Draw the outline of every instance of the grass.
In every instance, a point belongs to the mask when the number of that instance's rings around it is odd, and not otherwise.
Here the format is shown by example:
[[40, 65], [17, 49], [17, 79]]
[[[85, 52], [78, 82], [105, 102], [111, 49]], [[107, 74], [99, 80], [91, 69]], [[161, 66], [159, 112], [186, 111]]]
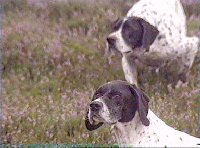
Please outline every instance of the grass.
[[[124, 16], [129, 8], [129, 2], [117, 1], [112, 0], [108, 1], [94, 3], [89, 1], [69, 1], [68, 3], [60, 2], [49, 4], [48, 2], [46, 7], [31, 5], [25, 0], [20, 0], [16, 1], [11, 1], [5, 5], [3, 52], [4, 53], [3, 64], [5, 68], [3, 75], [3, 81], [4, 85], [3, 94], [4, 97], [3, 102], [3, 143], [92, 143], [105, 144], [116, 143], [111, 135], [109, 127], [103, 127], [96, 131], [92, 132], [87, 131], [84, 124], [84, 118], [87, 106], [95, 89], [100, 85], [111, 80], [120, 79], [124, 80], [123, 72], [121, 66], [120, 57], [114, 57], [112, 65], [109, 65], [107, 59], [104, 55], [105, 43], [105, 39], [110, 31], [111, 22], [116, 18]], [[190, 82], [187, 87], [174, 90], [169, 94], [159, 93], [160, 87], [149, 75], [151, 83], [146, 89], [151, 98], [151, 108], [156, 114], [170, 125], [195, 136], [200, 137], [198, 130], [199, 102], [199, 96], [195, 95], [189, 96], [188, 93], [198, 88], [198, 82], [196, 79], [199, 75], [199, 68], [197, 61], [192, 70], [190, 78]], [[189, 34], [195, 34], [198, 30], [200, 23], [198, 19], [188, 21]], [[112, 2], [112, 7], [109, 6]]]

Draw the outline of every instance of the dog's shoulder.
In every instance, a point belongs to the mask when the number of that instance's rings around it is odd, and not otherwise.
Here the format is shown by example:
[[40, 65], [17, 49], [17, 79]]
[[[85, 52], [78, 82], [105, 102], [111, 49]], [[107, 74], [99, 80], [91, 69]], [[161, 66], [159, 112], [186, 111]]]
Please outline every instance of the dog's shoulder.
[[[150, 137], [155, 137], [150, 139], [154, 139], [154, 141], [157, 141], [157, 145], [160, 146], [197, 146], [198, 143], [200, 143], [200, 139], [199, 139], [188, 134], [177, 130], [176, 129], [169, 126], [152, 112], [153, 111], [150, 111], [148, 116], [150, 119], [150, 126], [149, 133]], [[148, 142], [151, 143], [152, 141]]]

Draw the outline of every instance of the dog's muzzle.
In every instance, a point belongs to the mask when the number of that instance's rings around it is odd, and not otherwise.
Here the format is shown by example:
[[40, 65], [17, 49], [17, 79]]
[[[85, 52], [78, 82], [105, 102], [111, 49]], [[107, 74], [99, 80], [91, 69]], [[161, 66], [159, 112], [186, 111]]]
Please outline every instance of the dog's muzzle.
[[104, 105], [100, 102], [95, 101], [90, 104], [90, 108], [92, 112], [99, 112], [100, 108], [101, 110], [103, 106]]
[[88, 119], [89, 117], [89, 121], [92, 125], [93, 124], [97, 121], [101, 121], [102, 119], [99, 114], [99, 113], [103, 107], [103, 103], [102, 102], [94, 101], [88, 106], [90, 106], [89, 110]]
[[107, 45], [105, 55], [108, 59], [108, 63], [111, 64], [112, 62], [112, 57], [117, 54], [121, 54], [120, 53], [117, 48], [116, 45], [116, 39], [111, 37], [109, 37], [105, 40], [107, 40], [107, 44], [105, 45]]
[[110, 37], [108, 37], [107, 40], [109, 48], [115, 48], [116, 40], [114, 38]]

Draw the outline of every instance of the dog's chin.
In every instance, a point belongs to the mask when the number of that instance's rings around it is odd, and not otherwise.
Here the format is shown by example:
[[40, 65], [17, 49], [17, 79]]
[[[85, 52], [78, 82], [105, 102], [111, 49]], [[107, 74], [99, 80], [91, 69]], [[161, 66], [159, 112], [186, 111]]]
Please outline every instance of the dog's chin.
[[89, 120], [90, 124], [94, 125], [100, 123], [100, 122], [104, 122], [104, 121], [99, 115], [98, 117], [95, 115], [91, 115], [93, 116], [89, 116]]
[[119, 120], [117, 119], [110, 119], [112, 118], [105, 120], [104, 122], [110, 125], [116, 124]]
[[117, 56], [121, 56], [122, 55], [120, 51], [115, 47], [116, 48], [113, 48], [109, 47], [111, 48], [107, 49], [106, 48], [105, 57], [107, 57], [108, 61], [108, 65], [109, 63], [111, 65], [113, 62], [113, 57]]
[[95, 122], [104, 122], [104, 120], [100, 117], [98, 117], [94, 116], [93, 118]]
[[92, 119], [92, 122], [89, 122], [93, 125], [96, 125], [103, 122], [103, 123], [107, 123], [109, 125], [113, 125], [117, 123], [119, 121], [107, 121], [100, 117], [95, 117], [95, 115]]
[[90, 124], [92, 124], [95, 125], [102, 122], [105, 123], [110, 124], [108, 125], [113, 125], [117, 123], [119, 121], [112, 121], [108, 120], [110, 121], [105, 120], [101, 117], [100, 116], [96, 117], [98, 116], [93, 116], [92, 120], [94, 121]]

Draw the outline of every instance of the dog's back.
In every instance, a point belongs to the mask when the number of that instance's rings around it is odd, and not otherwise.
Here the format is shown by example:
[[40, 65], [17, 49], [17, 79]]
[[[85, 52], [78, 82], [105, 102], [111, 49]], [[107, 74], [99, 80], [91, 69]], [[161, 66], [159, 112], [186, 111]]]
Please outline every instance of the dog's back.
[[[194, 60], [194, 58], [198, 49], [199, 39], [195, 37], [187, 37], [186, 32], [187, 32], [186, 21], [186, 17], [181, 3], [180, 0], [141, 0], [135, 4], [127, 13], [127, 17], [136, 16], [142, 18], [158, 29], [159, 33], [157, 37], [152, 45], [149, 50], [154, 54], [155, 53], [159, 53], [160, 57], [166, 57], [176, 55], [178, 55], [184, 58], [183, 62], [186, 66], [187, 67], [191, 67]], [[186, 59], [190, 59], [189, 60], [185, 60], [184, 56], [182, 55], [186, 55]]]

